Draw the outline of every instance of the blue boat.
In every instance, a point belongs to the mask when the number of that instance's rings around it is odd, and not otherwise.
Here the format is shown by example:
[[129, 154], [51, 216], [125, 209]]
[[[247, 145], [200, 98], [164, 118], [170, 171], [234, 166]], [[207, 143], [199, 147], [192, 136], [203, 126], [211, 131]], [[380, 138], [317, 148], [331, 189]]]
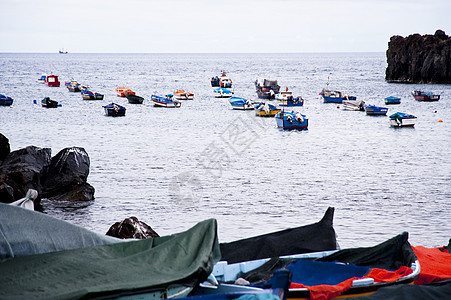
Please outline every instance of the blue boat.
[[111, 103], [103, 107], [106, 115], [109, 116], [125, 116], [126, 108], [118, 104], [114, 103]]
[[400, 104], [401, 102], [401, 98], [393, 96], [389, 96], [384, 99], [384, 101], [386, 105], [395, 104]]
[[388, 111], [388, 108], [384, 107], [381, 107], [373, 105], [369, 105], [365, 106], [365, 111], [367, 115], [386, 115]]
[[391, 126], [396, 127], [412, 127], [414, 126], [417, 119], [417, 117], [413, 115], [405, 113], [399, 112], [393, 113], [395, 114], [390, 115], [390, 122]]
[[214, 92], [216, 98], [229, 98], [233, 96], [234, 92], [226, 88], [218, 88], [213, 91], [213, 94]]
[[83, 100], [95, 100], [96, 98], [94, 93], [88, 90], [85, 90], [81, 92], [81, 93]]
[[323, 89], [320, 93], [321, 96], [323, 97], [324, 103], [342, 103], [344, 99], [345, 100], [356, 100], [356, 97], [354, 96], [344, 95], [344, 93], [340, 91], [334, 91], [326, 89]]
[[41, 76], [37, 81], [41, 83], [45, 83], [46, 78], [47, 76], [47, 74], [42, 74]]
[[298, 112], [293, 112], [295, 111], [289, 112], [283, 111], [278, 113], [275, 117], [277, 125], [278, 128], [289, 129], [308, 129], [308, 118], [304, 115]]
[[154, 95], [151, 96], [151, 101], [155, 104], [153, 105], [159, 107], [174, 108], [180, 108], [181, 106], [181, 102], [173, 99], [173, 94], [167, 94], [165, 97]]
[[229, 100], [230, 103], [233, 109], [240, 110], [253, 110], [254, 108], [252, 101], [249, 99], [247, 99], [239, 97], [231, 97]]
[[0, 94], [0, 106], [11, 106], [13, 103], [13, 99], [10, 97], [8, 97], [2, 94]]

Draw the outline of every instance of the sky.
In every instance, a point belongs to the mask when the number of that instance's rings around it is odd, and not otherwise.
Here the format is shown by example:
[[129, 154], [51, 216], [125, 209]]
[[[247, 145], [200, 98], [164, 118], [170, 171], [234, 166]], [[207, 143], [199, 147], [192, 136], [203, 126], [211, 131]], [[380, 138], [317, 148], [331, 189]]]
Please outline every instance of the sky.
[[251, 0], [227, 0], [223, 1], [201, 0], [129, 0], [125, 1], [103, 0], [0, 0], [0, 52], [54, 53], [63, 48], [71, 53], [291, 53], [314, 52], [383, 52], [387, 50], [390, 37], [394, 35], [407, 36], [414, 33], [434, 34], [437, 29], [441, 29], [451, 36], [451, 0]]

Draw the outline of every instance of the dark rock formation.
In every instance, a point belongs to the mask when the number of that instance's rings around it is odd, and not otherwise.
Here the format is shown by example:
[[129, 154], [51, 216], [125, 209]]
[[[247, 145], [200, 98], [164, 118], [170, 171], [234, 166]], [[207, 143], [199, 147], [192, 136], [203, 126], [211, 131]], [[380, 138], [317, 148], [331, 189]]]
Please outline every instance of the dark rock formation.
[[94, 199], [94, 188], [86, 182], [89, 174], [90, 160], [88, 155], [84, 149], [78, 147], [64, 148], [55, 156], [51, 160], [50, 164], [42, 171], [42, 197], [54, 200], [61, 200], [65, 199], [73, 201], [88, 201]]
[[0, 132], [0, 162], [3, 161], [10, 152], [10, 146], [8, 138], [7, 138], [2, 134]]
[[56, 156], [51, 158], [51, 148], [40, 148], [33, 146], [29, 146], [25, 148], [11, 152], [7, 151], [9, 148], [9, 141], [0, 134], [0, 154], [4, 148], [5, 153], [8, 152], [0, 162], [0, 202], [7, 203], [11, 203], [17, 200], [24, 198], [29, 189], [33, 189], [37, 191], [39, 195], [34, 204], [39, 205], [41, 198], [48, 198], [52, 200], [81, 201], [86, 201], [93, 200], [95, 191], [93, 187], [87, 183], [87, 178], [89, 173], [90, 161], [86, 151], [82, 148], [74, 147], [61, 150]]
[[110, 227], [106, 234], [107, 235], [124, 239], [128, 238], [143, 239], [151, 238], [160, 236], [149, 226], [143, 222], [139, 221], [136, 217], [125, 218], [122, 222], [117, 222]]
[[388, 45], [388, 49], [386, 53], [388, 65], [386, 71], [386, 80], [390, 82], [415, 83], [451, 83], [451, 38], [445, 34], [443, 30], [437, 30], [434, 35], [426, 35], [414, 34], [405, 38], [401, 36], [392, 36]]

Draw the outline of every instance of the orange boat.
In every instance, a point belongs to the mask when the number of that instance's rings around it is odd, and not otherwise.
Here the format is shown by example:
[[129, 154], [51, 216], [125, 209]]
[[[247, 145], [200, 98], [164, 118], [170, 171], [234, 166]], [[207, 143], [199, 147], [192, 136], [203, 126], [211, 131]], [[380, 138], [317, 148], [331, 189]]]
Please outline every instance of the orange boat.
[[178, 89], [174, 92], [174, 97], [179, 100], [193, 100], [194, 96], [194, 94], [190, 92], [184, 90]]
[[135, 95], [135, 92], [129, 89], [130, 88], [122, 87], [118, 87], [117, 89], [116, 87], [117, 96], [120, 97], [126, 97], [128, 95]]

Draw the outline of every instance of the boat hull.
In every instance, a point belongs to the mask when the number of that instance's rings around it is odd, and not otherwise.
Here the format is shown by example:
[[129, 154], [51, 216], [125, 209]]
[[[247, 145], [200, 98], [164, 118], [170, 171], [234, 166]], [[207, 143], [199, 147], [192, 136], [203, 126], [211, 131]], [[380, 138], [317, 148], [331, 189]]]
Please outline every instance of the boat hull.
[[298, 118], [296, 113], [286, 112], [279, 112], [275, 117], [277, 125], [278, 128], [287, 129], [291, 129], [304, 130], [308, 129], [308, 120], [305, 115], [298, 114], [303, 117], [300, 119]]
[[132, 104], [142, 104], [144, 100], [144, 98], [139, 96], [133, 95], [127, 95], [126, 97], [129, 103]]
[[434, 95], [433, 93], [429, 92], [425, 92], [419, 90], [415, 91], [412, 91], [412, 95], [416, 101], [426, 101], [430, 102], [435, 101], [439, 101], [440, 97], [440, 95]]
[[110, 104], [105, 106], [103, 106], [105, 113], [106, 116], [110, 116], [114, 117], [121, 116], [125, 116], [126, 110], [126, 108], [120, 105], [113, 103]]
[[230, 103], [233, 109], [238, 110], [254, 110], [254, 107], [252, 101], [248, 99], [236, 97], [231, 97], [229, 100]]
[[279, 109], [275, 109], [277, 110], [271, 110], [268, 112], [264, 110], [255, 110], [255, 115], [261, 117], [273, 117], [278, 114], [281, 110]]
[[0, 98], [0, 106], [10, 106], [12, 105], [14, 100], [10, 97], [5, 97], [3, 98], [4, 97]]
[[279, 105], [288, 107], [303, 106], [304, 102], [304, 100], [302, 99], [298, 100], [294, 99], [295, 100], [289, 99], [285, 99], [287, 100], [277, 100]]
[[388, 111], [388, 108], [382, 107], [372, 106], [368, 106], [364, 108], [367, 115], [386, 115]]
[[384, 99], [384, 103], [387, 105], [400, 104], [401, 102], [401, 98], [395, 97], [387, 97]]
[[213, 91], [216, 98], [229, 98], [233, 96], [233, 91], [231, 91], [226, 89], [218, 88]]
[[413, 118], [405, 119], [403, 117], [402, 121], [400, 121], [397, 119], [390, 119], [390, 125], [393, 127], [414, 127], [414, 126], [416, 122], [416, 118]]

